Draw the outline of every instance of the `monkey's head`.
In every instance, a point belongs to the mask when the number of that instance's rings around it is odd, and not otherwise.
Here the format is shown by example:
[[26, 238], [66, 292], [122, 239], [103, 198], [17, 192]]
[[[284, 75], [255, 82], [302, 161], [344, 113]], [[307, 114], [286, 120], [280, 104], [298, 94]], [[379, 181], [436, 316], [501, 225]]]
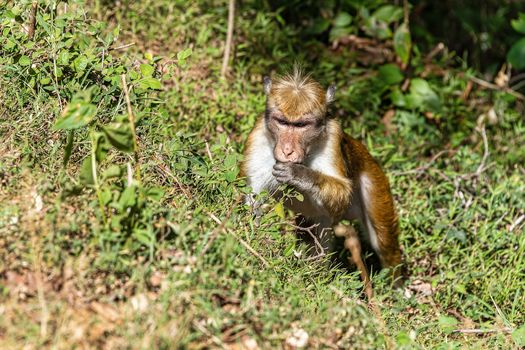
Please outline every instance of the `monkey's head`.
[[327, 105], [333, 101], [335, 92], [335, 86], [331, 86], [325, 91], [320, 84], [312, 79], [307, 75], [303, 75], [300, 70], [294, 69], [294, 73], [272, 80], [266, 76], [264, 80], [264, 89], [267, 96], [267, 102], [265, 116], [265, 121], [267, 128], [275, 143], [274, 150], [274, 158], [279, 162], [302, 163], [316, 144], [321, 140], [325, 139]]

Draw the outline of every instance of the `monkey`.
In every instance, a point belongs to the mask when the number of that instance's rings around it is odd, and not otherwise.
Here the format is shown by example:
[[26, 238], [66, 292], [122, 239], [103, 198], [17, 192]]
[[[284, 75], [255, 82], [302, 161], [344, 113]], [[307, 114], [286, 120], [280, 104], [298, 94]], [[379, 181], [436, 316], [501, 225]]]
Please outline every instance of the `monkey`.
[[[285, 200], [284, 205], [308, 222], [318, 225], [317, 233], [331, 230], [332, 234], [318, 237], [324, 250], [333, 250], [334, 236], [345, 237], [344, 245], [350, 251], [352, 259], [360, 271], [368, 298], [372, 295], [369, 275], [361, 258], [361, 241], [354, 228], [344, 222], [356, 220], [361, 224], [364, 239], [373, 249], [378, 257], [382, 267], [391, 269], [396, 286], [401, 279], [400, 268], [402, 256], [398, 240], [399, 226], [388, 179], [377, 161], [373, 158], [364, 145], [343, 131], [339, 121], [329, 115], [328, 108], [335, 98], [335, 86], [331, 85], [326, 91], [318, 82], [298, 68], [294, 68], [293, 72], [273, 78], [265, 77], [263, 82], [266, 99], [265, 113], [258, 118], [245, 143], [244, 156], [240, 166], [240, 175], [245, 177], [254, 195], [266, 191], [280, 199], [282, 185], [290, 186], [302, 195], [302, 200], [291, 198]], [[247, 201], [256, 206], [252, 195]]]

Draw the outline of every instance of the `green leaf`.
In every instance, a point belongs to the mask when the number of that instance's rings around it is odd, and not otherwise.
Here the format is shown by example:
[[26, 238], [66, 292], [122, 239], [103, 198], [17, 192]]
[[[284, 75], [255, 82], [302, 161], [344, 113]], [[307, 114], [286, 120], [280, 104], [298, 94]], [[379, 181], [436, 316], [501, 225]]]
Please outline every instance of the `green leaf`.
[[466, 232], [460, 229], [452, 228], [446, 233], [447, 238], [454, 240], [457, 240], [464, 244], [465, 243], [466, 243]]
[[111, 165], [103, 172], [102, 176], [105, 180], [106, 179], [117, 177], [120, 177], [122, 173], [121, 168], [120, 166], [116, 165]]
[[134, 206], [136, 203], [136, 188], [135, 184], [130, 186], [125, 188], [125, 189], [122, 193], [119, 199], [119, 204], [123, 207], [121, 208], [126, 208]]
[[315, 19], [314, 20], [312, 24], [308, 29], [309, 33], [314, 34], [318, 34], [322, 33], [329, 28], [331, 22], [324, 18], [320, 17]]
[[228, 154], [225, 158], [223, 163], [225, 168], [229, 168], [234, 167], [237, 163], [237, 158], [235, 154]]
[[70, 158], [72, 151], [74, 139], [74, 131], [69, 131], [67, 135], [67, 140], [66, 144], [65, 149], [63, 160], [63, 167], [65, 168]]
[[371, 17], [373, 17], [379, 20], [383, 21], [387, 23], [391, 23], [400, 20], [403, 16], [403, 10], [402, 8], [398, 6], [388, 5], [384, 5], [378, 9], [373, 13]]
[[26, 56], [27, 55], [22, 55], [19, 59], [18, 63], [22, 66], [29, 66], [31, 64], [31, 60], [30, 57]]
[[411, 344], [411, 340], [408, 334], [404, 332], [399, 332], [396, 336], [396, 344], [399, 346], [407, 346]]
[[520, 347], [525, 347], [525, 325], [522, 325], [522, 326], [513, 331], [511, 335], [513, 340], [519, 348]]
[[407, 103], [405, 96], [401, 91], [399, 88], [394, 88], [396, 89], [393, 89], [390, 95], [390, 98], [393, 104], [398, 107], [406, 107]]
[[61, 117], [54, 123], [53, 128], [55, 130], [59, 129], [70, 130], [79, 128], [84, 126], [88, 124], [94, 117], [96, 115], [97, 109], [95, 105], [82, 101], [77, 100], [69, 103], [64, 110]]
[[119, 150], [126, 152], [133, 152], [133, 135], [131, 129], [129, 125], [124, 123], [112, 123], [111, 126], [102, 126], [102, 130], [108, 141], [112, 145]]
[[438, 320], [440, 328], [446, 333], [450, 333], [454, 330], [458, 323], [457, 319], [453, 317], [449, 316], [441, 315]]
[[101, 199], [104, 205], [108, 205], [110, 202], [112, 197], [112, 193], [110, 189], [106, 188], [101, 191]]
[[76, 72], [84, 71], [86, 69], [89, 62], [89, 59], [84, 55], [79, 55], [73, 62], [73, 66]]
[[372, 36], [382, 40], [392, 37], [392, 33], [387, 23], [383, 21], [377, 19], [373, 17], [370, 17], [365, 20], [364, 25], [364, 29], [366, 33]]
[[177, 59], [180, 60], [184, 60], [191, 56], [192, 52], [192, 48], [186, 48], [186, 49], [181, 51], [177, 53]]
[[141, 64], [140, 66], [140, 70], [144, 77], [150, 77], [153, 75], [154, 71], [154, 67], [148, 64]]
[[82, 184], [87, 185], [93, 185], [94, 183], [93, 171], [92, 164], [93, 166], [92, 157], [90, 156], [86, 158], [85, 158], [81, 166], [79, 180]]
[[515, 43], [513, 45], [507, 54], [507, 60], [511, 63], [514, 68], [519, 69], [524, 69], [525, 67], [525, 38], [522, 38]]
[[177, 57], [178, 63], [180, 66], [185, 66], [187, 58], [189, 58], [192, 53], [192, 49], [191, 48], [187, 48], [187, 49], [181, 51], [177, 53]]
[[144, 245], [148, 246], [152, 244], [154, 239], [152, 234], [151, 234], [150, 230], [144, 229], [136, 229], [133, 231], [133, 235], [137, 240], [138, 241]]
[[148, 198], [158, 202], [159, 201], [161, 200], [165, 193], [163, 189], [159, 187], [151, 187], [146, 190], [146, 195]]
[[63, 66], [68, 65], [70, 56], [69, 52], [65, 50], [62, 50], [59, 55], [57, 60], [57, 64]]
[[331, 41], [337, 40], [338, 39], [349, 35], [350, 33], [351, 35], [352, 29], [349, 27], [333, 27], [330, 31], [330, 32], [329, 36]]
[[335, 17], [334, 22], [334, 26], [337, 27], [345, 27], [351, 24], [352, 20], [352, 16], [345, 12], [341, 12]]
[[426, 108], [433, 112], [439, 112], [441, 109], [441, 102], [438, 96], [430, 86], [426, 80], [417, 78], [411, 81], [409, 99], [408, 104], [410, 108], [417, 108], [421, 105]]
[[511, 25], [514, 29], [515, 30], [520, 33], [525, 34], [525, 13], [520, 13], [518, 19], [511, 20]]
[[95, 156], [97, 161], [100, 162], [104, 160], [105, 159], [108, 152], [111, 148], [111, 144], [108, 142], [106, 137], [104, 133], [98, 132], [94, 132], [93, 139], [93, 144]]
[[286, 218], [285, 217], [285, 213], [283, 204], [279, 202], [280, 203], [277, 203], [274, 209], [275, 213], [282, 219]]
[[233, 169], [235, 170], [228, 171], [224, 174], [225, 178], [228, 182], [232, 182], [236, 180], [238, 174], [238, 170], [237, 169]]
[[393, 64], [386, 64], [382, 66], [378, 69], [379, 77], [385, 84], [392, 85], [402, 82], [404, 78], [403, 74], [402, 74], [400, 69], [397, 65]]
[[395, 51], [398, 56], [405, 65], [408, 61], [410, 56], [411, 44], [411, 38], [409, 30], [407, 24], [401, 24], [397, 29], [394, 34], [393, 43]]
[[139, 81], [139, 86], [144, 89], [154, 89], [158, 90], [162, 89], [162, 86], [159, 80], [155, 78], [151, 77], [147, 77], [140, 80]]
[[292, 255], [296, 246], [296, 241], [294, 240], [293, 239], [284, 251], [284, 256], [288, 257]]

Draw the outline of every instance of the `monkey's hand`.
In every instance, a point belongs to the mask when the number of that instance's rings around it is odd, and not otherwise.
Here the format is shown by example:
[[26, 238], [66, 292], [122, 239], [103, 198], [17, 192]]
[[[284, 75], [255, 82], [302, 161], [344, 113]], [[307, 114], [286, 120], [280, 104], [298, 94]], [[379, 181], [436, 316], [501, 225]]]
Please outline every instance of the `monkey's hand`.
[[279, 183], [291, 185], [301, 192], [307, 191], [313, 187], [314, 183], [313, 179], [315, 178], [314, 171], [311, 169], [301, 164], [289, 163], [284, 163], [278, 162], [274, 165], [272, 174]]

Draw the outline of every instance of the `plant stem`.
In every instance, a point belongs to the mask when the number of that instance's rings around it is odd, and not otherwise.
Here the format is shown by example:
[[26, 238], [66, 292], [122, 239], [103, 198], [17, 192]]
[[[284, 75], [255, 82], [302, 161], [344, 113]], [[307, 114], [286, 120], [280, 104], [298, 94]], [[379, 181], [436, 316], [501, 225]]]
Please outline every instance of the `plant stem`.
[[137, 181], [141, 184], [141, 178], [139, 158], [138, 149], [138, 141], [136, 133], [135, 122], [135, 118], [133, 113], [131, 104], [128, 90], [126, 80], [126, 74], [121, 75], [122, 88], [125, 94], [125, 98], [127, 106], [128, 117], [130, 124], [131, 129], [133, 138], [133, 147], [135, 162], [135, 166], [137, 177]]
[[107, 223], [107, 219], [105, 213], [104, 206], [102, 198], [102, 194], [100, 188], [99, 182], [98, 182], [96, 166], [97, 165], [96, 160], [96, 155], [95, 151], [96, 143], [93, 136], [94, 130], [93, 132], [93, 128], [90, 132], [90, 136], [92, 145], [91, 150], [92, 172], [93, 180], [98, 199], [99, 206], [104, 224], [105, 226]]

